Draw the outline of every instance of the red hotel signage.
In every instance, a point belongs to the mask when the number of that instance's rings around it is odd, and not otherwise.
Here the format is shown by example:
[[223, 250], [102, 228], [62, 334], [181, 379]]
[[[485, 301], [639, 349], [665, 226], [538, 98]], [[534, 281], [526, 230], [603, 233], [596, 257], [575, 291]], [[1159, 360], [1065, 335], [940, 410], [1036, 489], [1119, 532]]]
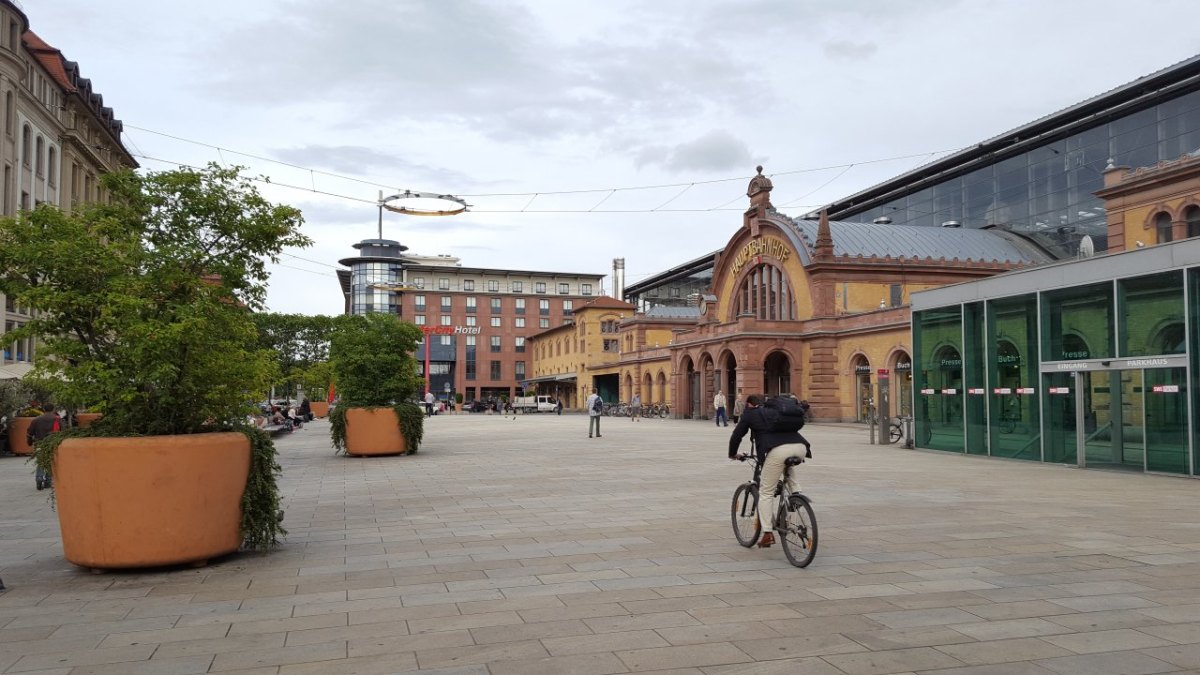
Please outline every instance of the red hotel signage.
[[420, 327], [422, 332], [427, 335], [452, 335], [456, 334], [471, 335], [477, 335], [481, 334], [481, 327], [475, 326], [440, 326], [442, 325], [432, 326], [426, 325]]

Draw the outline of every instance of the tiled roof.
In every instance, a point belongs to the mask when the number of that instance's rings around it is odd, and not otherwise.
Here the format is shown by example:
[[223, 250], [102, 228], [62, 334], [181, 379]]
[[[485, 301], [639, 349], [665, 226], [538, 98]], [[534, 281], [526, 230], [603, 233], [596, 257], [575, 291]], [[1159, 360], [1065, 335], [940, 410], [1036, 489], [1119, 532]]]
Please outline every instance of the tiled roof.
[[[1032, 264], [1047, 262], [1052, 258], [1032, 244], [1014, 235], [997, 230], [871, 224], [853, 222], [829, 221], [835, 257], [893, 258], [972, 261], [985, 263]], [[793, 223], [811, 258], [819, 224], [814, 220], [792, 219]]]
[[575, 312], [585, 309], [626, 309], [631, 310], [635, 309], [634, 305], [616, 299], [608, 296], [599, 296], [594, 299], [574, 309]]
[[644, 313], [644, 317], [654, 319], [694, 319], [700, 317], [700, 308], [692, 306], [672, 306], [656, 305]]
[[27, 49], [47, 71], [56, 82], [60, 86], [70, 93], [77, 90], [64, 68], [63, 63], [64, 59], [60, 51], [47, 43], [30, 30], [24, 33], [22, 37], [24, 45]]

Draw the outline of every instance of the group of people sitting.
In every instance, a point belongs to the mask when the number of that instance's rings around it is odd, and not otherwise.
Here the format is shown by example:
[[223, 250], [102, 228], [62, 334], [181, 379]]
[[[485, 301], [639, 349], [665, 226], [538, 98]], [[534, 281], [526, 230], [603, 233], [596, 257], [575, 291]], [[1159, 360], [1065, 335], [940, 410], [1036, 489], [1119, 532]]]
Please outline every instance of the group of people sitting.
[[274, 404], [259, 406], [262, 414], [253, 416], [251, 420], [254, 425], [262, 429], [275, 428], [289, 432], [302, 428], [303, 423], [313, 420], [313, 416], [309, 399], [305, 398], [298, 404], [292, 404], [286, 401]]

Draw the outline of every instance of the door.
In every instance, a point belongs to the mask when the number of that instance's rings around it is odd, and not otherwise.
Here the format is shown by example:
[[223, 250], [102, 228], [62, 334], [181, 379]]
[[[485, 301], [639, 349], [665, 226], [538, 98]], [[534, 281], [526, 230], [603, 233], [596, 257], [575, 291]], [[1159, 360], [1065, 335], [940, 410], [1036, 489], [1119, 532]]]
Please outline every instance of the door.
[[1093, 372], [1080, 379], [1085, 389], [1075, 402], [1081, 409], [1084, 426], [1082, 437], [1085, 451], [1083, 464], [1089, 467], [1186, 474], [1190, 473], [1187, 415], [1186, 368], [1160, 368], [1141, 370], [1118, 370]]

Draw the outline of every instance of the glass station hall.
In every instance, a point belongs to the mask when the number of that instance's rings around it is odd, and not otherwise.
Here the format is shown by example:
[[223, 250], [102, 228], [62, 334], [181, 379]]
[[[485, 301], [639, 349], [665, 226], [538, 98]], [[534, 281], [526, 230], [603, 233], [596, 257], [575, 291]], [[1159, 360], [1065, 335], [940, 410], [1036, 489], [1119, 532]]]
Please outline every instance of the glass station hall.
[[1142, 472], [1196, 476], [1200, 462], [1200, 409], [1197, 401], [1200, 343], [1200, 239], [1189, 240], [1039, 267], [913, 294], [914, 435], [917, 446], [942, 451]]

